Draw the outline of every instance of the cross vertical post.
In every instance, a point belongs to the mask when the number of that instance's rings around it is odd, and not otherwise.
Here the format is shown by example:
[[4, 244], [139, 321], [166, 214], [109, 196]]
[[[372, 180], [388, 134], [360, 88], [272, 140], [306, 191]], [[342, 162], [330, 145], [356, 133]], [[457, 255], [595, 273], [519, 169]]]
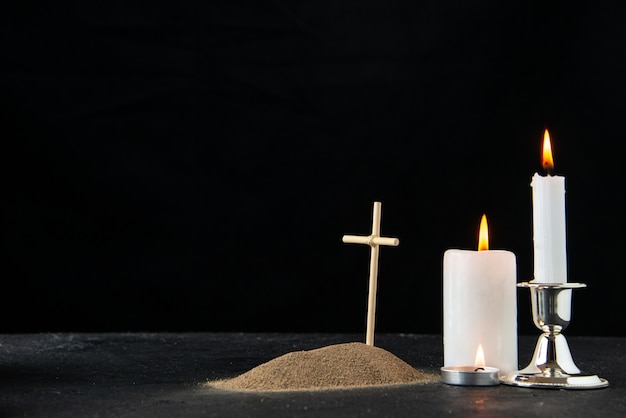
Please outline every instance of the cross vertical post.
[[373, 208], [372, 227], [371, 234], [367, 236], [344, 235], [342, 239], [343, 243], [351, 243], [366, 244], [371, 247], [370, 262], [368, 300], [366, 338], [366, 344], [372, 346], [374, 345], [375, 314], [376, 308], [377, 280], [378, 273], [379, 245], [394, 246], [398, 246], [400, 241], [396, 238], [380, 237], [381, 212], [382, 202], [374, 202]]

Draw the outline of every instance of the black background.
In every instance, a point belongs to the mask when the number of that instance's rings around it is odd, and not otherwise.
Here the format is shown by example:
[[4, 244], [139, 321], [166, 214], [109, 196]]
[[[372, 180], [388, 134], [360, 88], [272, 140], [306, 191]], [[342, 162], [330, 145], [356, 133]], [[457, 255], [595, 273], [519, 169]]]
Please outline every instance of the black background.
[[[377, 332], [441, 333], [442, 253], [449, 248], [475, 249], [480, 216], [488, 214], [491, 248], [515, 251], [518, 262], [518, 282], [532, 279], [532, 211], [530, 179], [539, 168], [542, 130], [551, 131], [557, 173], [566, 176], [569, 281], [588, 283], [588, 289], [574, 291], [574, 318], [567, 335], [625, 335], [621, 323], [624, 294], [624, 165], [626, 61], [624, 10], [599, 2], [581, 9], [564, 2], [431, 1], [263, 2], [108, 2], [3, 10], [1, 116], [3, 143], [3, 300], [0, 308], [2, 332], [67, 331], [365, 331], [369, 248], [341, 243], [342, 234], [369, 234], [373, 201], [383, 202], [382, 233], [400, 238], [400, 247], [381, 249], [377, 319]], [[526, 289], [519, 289], [519, 332], [534, 334]]]

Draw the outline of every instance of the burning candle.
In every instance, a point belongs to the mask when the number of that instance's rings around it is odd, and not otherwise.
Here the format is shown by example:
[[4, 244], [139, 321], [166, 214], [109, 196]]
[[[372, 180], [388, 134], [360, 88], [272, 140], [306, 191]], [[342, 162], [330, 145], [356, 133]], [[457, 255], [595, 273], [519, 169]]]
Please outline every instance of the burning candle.
[[473, 366], [445, 366], [441, 368], [442, 382], [453, 385], [474, 386], [493, 386], [499, 384], [499, 369], [492, 367], [485, 366], [484, 356], [484, 352], [481, 345], [479, 345], [476, 354], [476, 359]]
[[489, 250], [487, 219], [483, 214], [480, 227], [478, 251], [450, 249], [444, 253], [443, 268], [443, 322], [444, 366], [466, 366], [475, 364], [475, 358], [479, 345], [484, 351], [485, 365], [497, 368], [504, 374], [518, 369], [517, 348], [516, 257], [512, 252], [503, 250]]
[[534, 252], [534, 283], [567, 283], [566, 237], [565, 216], [565, 177], [553, 175], [554, 166], [549, 132], [546, 128], [544, 135], [542, 158], [542, 164], [546, 173], [545, 177], [535, 173], [531, 181], [533, 205], [533, 230]]

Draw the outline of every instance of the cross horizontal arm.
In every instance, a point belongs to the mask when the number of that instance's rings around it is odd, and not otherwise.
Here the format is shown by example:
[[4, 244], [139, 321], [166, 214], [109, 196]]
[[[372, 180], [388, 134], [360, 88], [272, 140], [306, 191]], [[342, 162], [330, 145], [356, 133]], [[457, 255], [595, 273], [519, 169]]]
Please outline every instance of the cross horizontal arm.
[[342, 241], [345, 243], [366, 244], [371, 246], [374, 245], [397, 246], [399, 245], [399, 239], [395, 238], [391, 238], [375, 236], [365, 236], [343, 235]]

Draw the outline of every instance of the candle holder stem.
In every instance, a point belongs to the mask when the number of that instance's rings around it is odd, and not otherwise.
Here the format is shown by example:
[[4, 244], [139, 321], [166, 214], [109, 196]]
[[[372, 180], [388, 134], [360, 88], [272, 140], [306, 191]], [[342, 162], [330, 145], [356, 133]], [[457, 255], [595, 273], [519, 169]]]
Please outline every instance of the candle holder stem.
[[509, 385], [538, 388], [587, 389], [607, 387], [609, 382], [595, 375], [583, 375], [574, 362], [566, 339], [562, 332], [569, 324], [571, 319], [571, 302], [573, 289], [587, 287], [581, 283], [560, 283], [556, 284], [523, 282], [517, 286], [530, 288], [533, 322], [543, 332], [538, 339], [532, 359], [526, 368], [501, 377], [501, 382]]

